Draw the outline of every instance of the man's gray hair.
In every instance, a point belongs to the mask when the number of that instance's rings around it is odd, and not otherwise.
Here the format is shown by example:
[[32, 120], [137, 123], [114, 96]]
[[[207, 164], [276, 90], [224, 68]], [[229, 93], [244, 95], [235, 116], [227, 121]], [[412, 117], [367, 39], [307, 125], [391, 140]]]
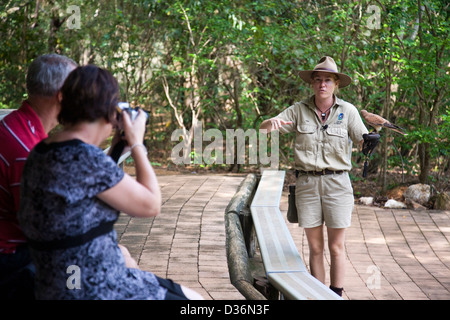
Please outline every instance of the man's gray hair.
[[56, 54], [47, 54], [38, 57], [29, 65], [26, 82], [28, 94], [30, 96], [45, 96], [47, 97], [54, 96], [62, 87], [66, 78], [73, 69], [77, 67], [77, 63], [67, 57]]

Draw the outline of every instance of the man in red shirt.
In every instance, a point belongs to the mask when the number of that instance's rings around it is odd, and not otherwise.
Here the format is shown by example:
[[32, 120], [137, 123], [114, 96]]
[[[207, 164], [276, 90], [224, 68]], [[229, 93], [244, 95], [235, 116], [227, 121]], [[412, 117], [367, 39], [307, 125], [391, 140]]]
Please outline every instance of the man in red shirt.
[[57, 125], [57, 116], [60, 110], [61, 95], [60, 90], [68, 74], [77, 67], [77, 63], [66, 57], [54, 54], [48, 54], [36, 58], [29, 67], [27, 75], [27, 84], [28, 100], [24, 101], [19, 109], [12, 112], [0, 121], [0, 299], [32, 298], [32, 288], [26, 285], [29, 281], [33, 274], [33, 269], [25, 238], [17, 221], [16, 214], [19, 208], [20, 198], [20, 183], [23, 167], [30, 151], [37, 143], [46, 138], [48, 133]]

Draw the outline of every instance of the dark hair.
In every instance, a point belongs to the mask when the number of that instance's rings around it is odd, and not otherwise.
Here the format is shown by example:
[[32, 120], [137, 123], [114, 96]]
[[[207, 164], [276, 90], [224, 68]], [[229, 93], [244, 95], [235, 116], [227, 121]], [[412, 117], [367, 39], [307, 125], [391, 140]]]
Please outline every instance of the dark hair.
[[56, 54], [47, 54], [38, 57], [31, 63], [28, 69], [26, 80], [27, 91], [29, 96], [54, 96], [61, 88], [68, 75], [77, 65], [73, 60], [67, 57]]
[[73, 124], [84, 121], [93, 122], [101, 118], [109, 122], [112, 120], [115, 114], [115, 109], [119, 101], [119, 87], [117, 81], [110, 72], [93, 65], [79, 67], [70, 73], [61, 90], [62, 94], [61, 110], [58, 116], [58, 120], [62, 125]]

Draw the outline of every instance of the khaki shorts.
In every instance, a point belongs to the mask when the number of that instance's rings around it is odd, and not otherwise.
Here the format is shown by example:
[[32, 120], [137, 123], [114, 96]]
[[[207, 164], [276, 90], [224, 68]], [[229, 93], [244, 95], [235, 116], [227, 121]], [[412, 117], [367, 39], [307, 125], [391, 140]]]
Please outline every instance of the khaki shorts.
[[348, 171], [340, 174], [332, 174], [319, 176], [307, 175], [299, 175], [296, 182], [296, 205], [298, 213], [299, 226], [306, 228], [311, 228], [319, 226], [325, 222], [326, 226], [330, 228], [348, 228], [351, 224], [351, 217], [354, 204], [353, 190], [348, 173]]

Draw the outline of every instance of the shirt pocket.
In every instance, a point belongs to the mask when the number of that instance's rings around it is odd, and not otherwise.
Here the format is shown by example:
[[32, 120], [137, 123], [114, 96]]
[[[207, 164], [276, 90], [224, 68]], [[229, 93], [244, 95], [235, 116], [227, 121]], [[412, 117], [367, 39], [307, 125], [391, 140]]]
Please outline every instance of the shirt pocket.
[[326, 133], [327, 145], [330, 149], [329, 151], [334, 151], [332, 150], [340, 151], [342, 152], [347, 150], [348, 140], [348, 131], [346, 128], [340, 127], [329, 127], [326, 129]]
[[326, 131], [328, 135], [332, 137], [347, 138], [348, 136], [348, 132], [345, 128], [337, 127], [328, 127]]
[[317, 128], [315, 125], [305, 124], [298, 124], [296, 130], [297, 128], [296, 141], [296, 149], [306, 151], [312, 152], [316, 149], [315, 148], [317, 137]]
[[298, 125], [297, 126], [297, 130], [299, 133], [308, 134], [312, 134], [316, 132], [316, 126], [312, 125], [300, 124]]

